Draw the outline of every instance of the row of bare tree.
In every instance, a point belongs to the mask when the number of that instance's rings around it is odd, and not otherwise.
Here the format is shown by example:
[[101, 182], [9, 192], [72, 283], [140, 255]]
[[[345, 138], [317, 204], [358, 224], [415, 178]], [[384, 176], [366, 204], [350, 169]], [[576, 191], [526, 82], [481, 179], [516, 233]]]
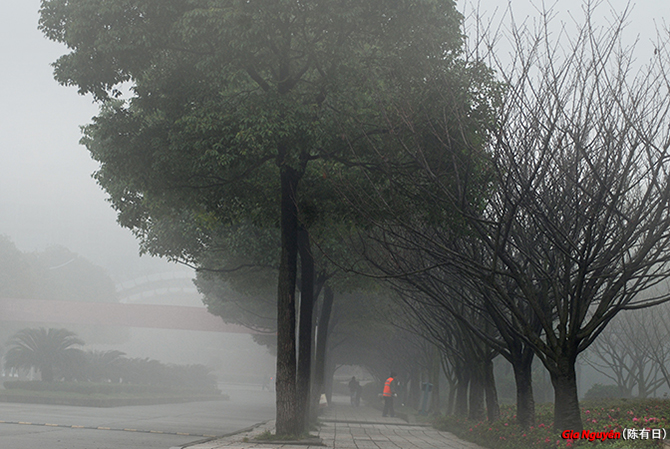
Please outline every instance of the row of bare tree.
[[[511, 63], [503, 63], [490, 36], [480, 37], [472, 58], [485, 56], [501, 82], [483, 94], [497, 113], [494, 118], [475, 127], [457, 108], [459, 91], [435, 90], [432, 103], [400, 102], [387, 116], [392, 131], [385, 137], [371, 136], [365, 145], [377, 145], [379, 161], [361, 161], [385, 172], [389, 183], [362, 189], [357, 185], [342, 193], [370, 212], [368, 219], [375, 224], [355, 243], [375, 271], [396, 289], [424, 336], [439, 346], [457, 381], [456, 408], [474, 418], [496, 418], [498, 412], [491, 360], [500, 353], [513, 365], [517, 389], [518, 421], [526, 427], [535, 423], [531, 368], [536, 356], [548, 371], [555, 391], [555, 429], [582, 430], [577, 388], [576, 359], [602, 335], [619, 312], [655, 306], [670, 299], [665, 282], [670, 272], [670, 80], [666, 31], [650, 53], [648, 64], [638, 69], [638, 50], [622, 40], [626, 15], [617, 18], [605, 29], [594, 26], [592, 4], [586, 4], [586, 22], [572, 32], [563, 27], [553, 34], [550, 12], [535, 31], [516, 27], [508, 34], [513, 48]], [[612, 362], [638, 377], [638, 388], [653, 388], [654, 384], [640, 383], [641, 371], [631, 365], [633, 357]], [[402, 209], [408, 204], [403, 198], [411, 198], [412, 210]]]
[[668, 370], [670, 363], [670, 308], [665, 304], [654, 308], [620, 314], [611, 322], [585, 354], [584, 362], [618, 386], [618, 395], [625, 398], [634, 396], [645, 398], [654, 395], [665, 386], [670, 388], [670, 374]]

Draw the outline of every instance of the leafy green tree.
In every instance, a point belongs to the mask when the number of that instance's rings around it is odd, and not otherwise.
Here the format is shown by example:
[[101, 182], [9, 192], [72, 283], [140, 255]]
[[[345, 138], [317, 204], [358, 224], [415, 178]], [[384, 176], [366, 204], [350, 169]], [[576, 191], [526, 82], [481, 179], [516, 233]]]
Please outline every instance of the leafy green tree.
[[23, 369], [34, 368], [41, 373], [41, 380], [48, 382], [53, 381], [57, 372], [66, 369], [68, 365], [77, 363], [83, 356], [83, 352], [75, 347], [85, 344], [74, 333], [65, 329], [27, 328], [19, 331], [7, 342], [10, 347], [5, 355], [5, 364], [6, 368]]
[[265, 229], [255, 226], [246, 224], [233, 227], [220, 227], [211, 231], [212, 238], [199, 261], [202, 268], [197, 272], [196, 284], [210, 313], [220, 316], [227, 322], [232, 322], [243, 325], [258, 332], [276, 334], [277, 319], [276, 292], [276, 283], [279, 261], [279, 234], [277, 229]]
[[[360, 135], [362, 122], [370, 133], [379, 128], [379, 100], [370, 93], [410, 91], [436, 72], [444, 72], [458, 54], [461, 43], [458, 14], [452, 1], [322, 1], [305, 3], [290, 1], [140, 0], [131, 5], [121, 0], [42, 0], [40, 27], [48, 38], [66, 44], [71, 51], [55, 62], [55, 76], [62, 84], [78, 86], [80, 93], [90, 93], [105, 104], [101, 113], [87, 129], [84, 141], [101, 167], [96, 176], [119, 213], [119, 223], [130, 228], [156, 253], [179, 259], [190, 258], [182, 243], [199, 235], [195, 232], [155, 246], [164, 224], [192, 218], [197, 230], [217, 221], [230, 224], [245, 220], [280, 228], [281, 248], [278, 283], [277, 433], [282, 434], [301, 433], [304, 429], [296, 393], [295, 296], [299, 227], [307, 228], [306, 211], [333, 212], [319, 208], [325, 163], [336, 160], [350, 141]], [[115, 100], [124, 82], [130, 82], [131, 101]]]

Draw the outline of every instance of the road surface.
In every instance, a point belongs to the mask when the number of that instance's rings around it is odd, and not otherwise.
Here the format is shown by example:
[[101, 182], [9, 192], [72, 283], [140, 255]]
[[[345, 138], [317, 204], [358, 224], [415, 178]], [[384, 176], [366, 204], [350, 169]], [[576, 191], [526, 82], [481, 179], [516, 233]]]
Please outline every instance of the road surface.
[[220, 435], [230, 433], [273, 418], [275, 414], [274, 394], [253, 385], [248, 386], [227, 384], [220, 387], [222, 391], [230, 396], [230, 401], [211, 401], [161, 405], [102, 408], [25, 404], [0, 403], [0, 449], [32, 449], [39, 447], [54, 449], [122, 449], [129, 448], [166, 449], [206, 438], [205, 435]]

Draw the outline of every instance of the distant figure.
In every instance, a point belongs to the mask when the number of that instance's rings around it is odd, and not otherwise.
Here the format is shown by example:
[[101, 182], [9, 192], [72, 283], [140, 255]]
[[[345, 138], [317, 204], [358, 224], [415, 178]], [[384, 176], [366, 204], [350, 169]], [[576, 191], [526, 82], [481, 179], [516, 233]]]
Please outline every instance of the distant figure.
[[[352, 377], [348, 384], [348, 385], [350, 392], [350, 402], [352, 407], [357, 406], [356, 402], [357, 402], [356, 400], [360, 386], [359, 382], [357, 381], [355, 377]], [[361, 401], [359, 400], [358, 400], [359, 403]]]
[[394, 417], [394, 413], [393, 400], [394, 392], [393, 390], [395, 386], [394, 382], [396, 374], [394, 372], [390, 372], [390, 377], [386, 380], [382, 394], [384, 401], [383, 417], [388, 417], [386, 416]]
[[274, 383], [274, 377], [267, 375], [263, 377], [263, 381], [262, 390], [266, 390], [266, 389], [271, 392], [273, 391]]

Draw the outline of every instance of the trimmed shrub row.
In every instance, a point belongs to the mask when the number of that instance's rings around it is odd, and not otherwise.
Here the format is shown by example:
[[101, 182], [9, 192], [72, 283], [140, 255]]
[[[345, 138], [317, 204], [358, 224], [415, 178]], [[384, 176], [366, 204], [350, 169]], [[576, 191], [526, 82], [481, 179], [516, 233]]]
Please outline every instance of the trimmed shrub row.
[[221, 393], [219, 389], [208, 387], [199, 388], [193, 387], [182, 387], [158, 385], [146, 385], [119, 383], [66, 382], [21, 381], [15, 380], [3, 382], [4, 387], [9, 390], [18, 390], [62, 392], [85, 394], [120, 395], [124, 394], [133, 395], [150, 395], [161, 394], [192, 395], [220, 395]]

